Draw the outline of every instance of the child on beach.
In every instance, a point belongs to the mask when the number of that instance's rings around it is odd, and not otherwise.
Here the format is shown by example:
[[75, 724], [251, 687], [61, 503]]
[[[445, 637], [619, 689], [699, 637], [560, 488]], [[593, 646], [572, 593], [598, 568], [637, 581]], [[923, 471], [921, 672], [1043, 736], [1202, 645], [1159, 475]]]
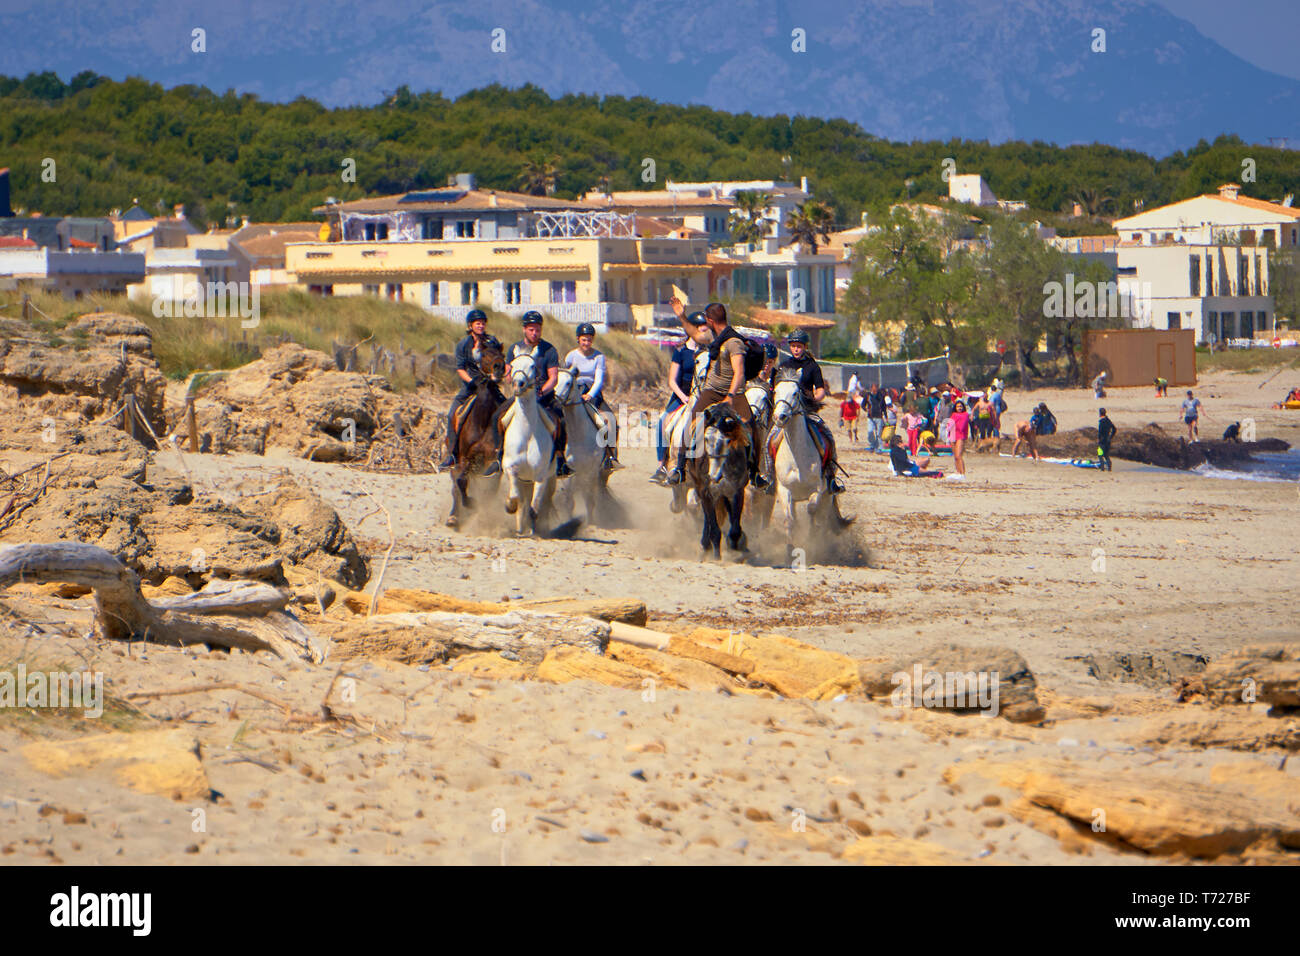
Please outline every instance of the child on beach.
[[841, 404], [841, 423], [847, 430], [852, 441], [856, 443], [858, 439], [857, 422], [861, 408], [851, 392]]

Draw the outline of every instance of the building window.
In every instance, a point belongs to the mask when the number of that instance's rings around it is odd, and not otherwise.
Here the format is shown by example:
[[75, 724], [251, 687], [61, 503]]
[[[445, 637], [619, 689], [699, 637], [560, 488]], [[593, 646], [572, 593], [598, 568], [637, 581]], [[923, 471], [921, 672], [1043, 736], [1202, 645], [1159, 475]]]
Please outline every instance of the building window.
[[1181, 328], [1181, 313], [1177, 312], [1167, 312], [1167, 328], [1172, 330]]
[[576, 303], [576, 280], [551, 280], [550, 285], [550, 303]]
[[506, 304], [522, 304], [521, 282], [517, 281], [506, 281], [504, 284], [504, 294]]
[[1213, 336], [1216, 341], [1222, 340], [1222, 331], [1219, 325], [1218, 313], [1210, 310], [1207, 314], [1206, 330], [1207, 336]]
[[477, 304], [479, 297], [479, 284], [476, 282], [465, 282], [461, 284], [461, 305], [472, 305]]
[[1225, 340], [1231, 338], [1236, 338], [1236, 332], [1235, 325], [1236, 317], [1235, 312], [1222, 312], [1220, 315], [1220, 321], [1221, 339]]
[[388, 224], [380, 222], [379, 223], [371, 222], [365, 224], [365, 239], [368, 241], [387, 241], [389, 232]]
[[1251, 311], [1243, 311], [1241, 314], [1241, 338], [1253, 338], [1254, 334], [1254, 313]]
[[1237, 261], [1238, 270], [1237, 281], [1237, 295], [1248, 295], [1248, 277], [1247, 260], [1243, 257], [1239, 257]]
[[386, 287], [386, 295], [388, 299], [401, 302], [403, 299], [403, 284], [389, 284]]
[[1256, 319], [1257, 325], [1260, 331], [1265, 331], [1268, 327], [1268, 315], [1266, 311], [1258, 311], [1256, 314]]
[[330, 283], [325, 285], [310, 285], [308, 290], [310, 294], [327, 295], [333, 296], [333, 287]]
[[440, 284], [437, 282], [431, 282], [429, 285], [429, 305], [434, 306], [439, 305], [440, 293]]
[[366, 283], [363, 287], [363, 293], [367, 295], [379, 295], [380, 286], [376, 284], [372, 285]]
[[424, 220], [422, 224], [422, 238], [426, 240], [439, 240], [443, 239], [443, 220], [440, 218], [430, 218]]
[[475, 238], [475, 220], [460, 220], [456, 222], [456, 238]]
[[1190, 295], [1196, 297], [1201, 296], [1201, 259], [1199, 255], [1194, 255], [1189, 258], [1189, 269]]

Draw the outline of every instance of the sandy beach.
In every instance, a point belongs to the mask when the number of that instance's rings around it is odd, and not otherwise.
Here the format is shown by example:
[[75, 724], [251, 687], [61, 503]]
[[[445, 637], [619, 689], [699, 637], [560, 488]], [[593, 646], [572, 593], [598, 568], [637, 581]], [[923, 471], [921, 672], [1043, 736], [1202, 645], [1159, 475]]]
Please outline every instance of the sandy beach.
[[[0, 654], [102, 668], [114, 697], [215, 683], [255, 687], [304, 712], [320, 705], [340, 673], [356, 681], [351, 732], [289, 729], [275, 705], [232, 689], [134, 699], [129, 723], [178, 731], [197, 744], [214, 799], [137, 793], [99, 775], [46, 776], [24, 756], [31, 729], [0, 727], [0, 861], [94, 863], [963, 863], [1293, 862], [1298, 765], [1278, 760], [1300, 743], [1295, 716], [1268, 716], [1266, 704], [1212, 709], [1202, 697], [1179, 700], [1178, 683], [1247, 644], [1295, 640], [1294, 583], [1300, 495], [1294, 483], [1215, 479], [1116, 460], [1113, 473], [970, 453], [966, 482], [889, 478], [885, 457], [850, 446], [838, 431], [849, 487], [841, 508], [857, 522], [839, 539], [807, 541], [792, 563], [782, 530], [749, 530], [753, 552], [745, 562], [699, 562], [696, 521], [667, 513], [668, 493], [644, 480], [654, 467], [650, 449], [625, 449], [612, 485], [626, 520], [579, 530], [574, 540], [513, 539], [497, 502], [467, 531], [446, 530], [447, 476], [384, 474], [283, 456], [158, 454], [153, 468], [193, 477], [195, 494], [235, 503], [289, 475], [333, 504], [372, 562], [372, 588], [388, 544], [387, 507], [396, 541], [382, 587], [426, 589], [473, 600], [631, 595], [647, 602], [651, 628], [774, 632], [856, 659], [891, 659], [941, 643], [1015, 650], [1032, 670], [1047, 718], [1033, 725], [904, 707], [853, 693], [822, 702], [726, 691], [621, 689], [593, 683], [498, 679], [451, 668], [380, 660], [289, 666], [271, 656], [71, 640], [55, 634], [49, 621], [85, 622], [87, 598], [57, 602], [39, 633], [11, 628]], [[1195, 838], [1143, 849], [1054, 805], [1047, 792], [1071, 793], [1120, 819], [1133, 800], [1193, 831], [1249, 817], [1277, 838], [1225, 853], [1195, 854]], [[1264, 375], [1214, 374], [1200, 381], [1207, 436], [1251, 416], [1259, 434], [1297, 441], [1300, 413], [1267, 410], [1282, 379], [1261, 390]], [[1180, 391], [1163, 400], [1139, 389], [1114, 391], [1103, 402], [1121, 431], [1155, 422], [1175, 430]], [[1045, 400], [1066, 429], [1095, 424], [1097, 401], [1081, 390], [1009, 393], [1010, 421]]]

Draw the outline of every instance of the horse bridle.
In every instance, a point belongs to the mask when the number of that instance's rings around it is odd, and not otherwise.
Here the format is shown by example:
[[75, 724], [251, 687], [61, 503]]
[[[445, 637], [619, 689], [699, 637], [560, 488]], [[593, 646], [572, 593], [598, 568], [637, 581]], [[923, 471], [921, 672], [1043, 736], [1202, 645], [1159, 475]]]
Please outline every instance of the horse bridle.
[[584, 401], [581, 390], [576, 386], [580, 378], [568, 366], [559, 368], [558, 376], [569, 376], [570, 384], [564, 393], [566, 397], [560, 398], [558, 394], [560, 390], [558, 377], [556, 387], [553, 392], [559, 400], [561, 405], [565, 407], [577, 407]]
[[[782, 419], [778, 410], [783, 406], [790, 408], [790, 414], [784, 417], [786, 421], [798, 414], [806, 414], [807, 407], [802, 390], [798, 386], [797, 380], [792, 379], [782, 379], [773, 386], [773, 396], [772, 419], [774, 423]], [[776, 386], [790, 381], [796, 386], [793, 392], [793, 398], [777, 398], [775, 392]]]
[[[515, 363], [526, 359], [528, 363], [528, 370], [526, 374], [526, 380], [522, 386], [516, 385], [521, 391], [525, 391], [529, 388], [535, 388], [537, 375], [536, 364], [531, 355], [517, 355], [509, 364], [511, 372], [512, 384], [516, 370]], [[522, 368], [517, 371], [523, 372]]]

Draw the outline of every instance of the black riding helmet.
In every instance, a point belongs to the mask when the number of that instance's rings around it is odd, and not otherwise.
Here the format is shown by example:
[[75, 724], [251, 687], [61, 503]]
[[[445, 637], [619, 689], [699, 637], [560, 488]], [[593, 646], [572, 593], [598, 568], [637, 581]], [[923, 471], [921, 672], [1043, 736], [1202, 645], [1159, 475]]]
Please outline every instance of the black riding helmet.
[[790, 343], [794, 343], [808, 345], [811, 340], [809, 333], [805, 330], [801, 329], [797, 329], [788, 334], [786, 341]]
[[697, 311], [686, 314], [682, 318], [683, 323], [696, 327], [700, 327], [706, 324], [706, 318], [703, 311]]
[[479, 309], [473, 309], [467, 313], [465, 320], [467, 326], [478, 320], [487, 321], [487, 316], [483, 310]]
[[529, 310], [522, 315], [521, 326], [538, 325], [543, 325], [543, 317], [537, 310]]
[[778, 357], [778, 350], [775, 344], [769, 342], [764, 345], [764, 350], [765, 358], [769, 360], [774, 359]]
[[578, 325], [576, 331], [576, 335], [580, 337], [585, 335], [594, 336], [597, 334], [593, 324], [584, 322]]

